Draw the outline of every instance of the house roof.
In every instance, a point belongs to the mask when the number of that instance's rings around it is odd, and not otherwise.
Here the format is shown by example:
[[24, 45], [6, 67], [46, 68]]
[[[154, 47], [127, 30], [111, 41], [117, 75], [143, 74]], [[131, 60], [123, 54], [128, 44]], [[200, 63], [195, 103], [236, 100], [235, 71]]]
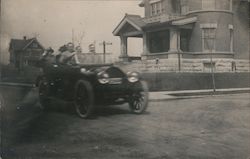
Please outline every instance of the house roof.
[[32, 38], [30, 39], [11, 39], [10, 44], [10, 48], [8, 49], [12, 49], [16, 51], [17, 50], [24, 50], [31, 44], [33, 43], [31, 42], [35, 42], [38, 43], [41, 48], [44, 49], [44, 47], [38, 42], [36, 38]]
[[169, 21], [162, 21], [164, 22], [159, 21], [151, 23], [148, 23], [141, 28], [144, 30], [149, 30], [153, 28], [165, 28], [167, 26], [183, 26], [194, 23], [197, 21], [197, 17], [193, 17], [183, 18], [180, 17], [180, 18], [168, 20]]
[[142, 27], [146, 25], [146, 23], [142, 20], [141, 16], [137, 15], [125, 14], [124, 18], [121, 21], [115, 29], [114, 28], [113, 34], [117, 36], [122, 28], [124, 28], [122, 27], [126, 25], [124, 24], [128, 24], [127, 23], [131, 25], [136, 29], [139, 31], [142, 31]]
[[179, 26], [188, 24], [193, 23], [195, 23], [197, 21], [197, 17], [191, 17], [189, 18], [185, 18], [178, 20], [176, 20], [172, 21], [172, 25], [174, 25]]

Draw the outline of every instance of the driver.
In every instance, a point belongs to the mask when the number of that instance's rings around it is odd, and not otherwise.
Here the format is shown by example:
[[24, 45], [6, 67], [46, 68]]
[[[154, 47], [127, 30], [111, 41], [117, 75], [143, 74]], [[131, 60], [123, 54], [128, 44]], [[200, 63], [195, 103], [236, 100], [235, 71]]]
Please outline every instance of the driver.
[[61, 53], [58, 61], [60, 62], [58, 63], [64, 64], [68, 64], [68, 63], [72, 58], [73, 56], [74, 58], [75, 53], [74, 48], [74, 44], [70, 42], [66, 45], [66, 48], [68, 48]]

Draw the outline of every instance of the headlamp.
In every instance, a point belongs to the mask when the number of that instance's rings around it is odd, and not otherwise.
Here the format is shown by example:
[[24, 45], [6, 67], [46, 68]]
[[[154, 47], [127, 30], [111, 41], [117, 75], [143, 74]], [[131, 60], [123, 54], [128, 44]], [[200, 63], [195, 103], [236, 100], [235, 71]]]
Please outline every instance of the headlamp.
[[135, 72], [129, 72], [127, 73], [128, 81], [132, 83], [133, 83], [138, 81], [139, 79], [139, 73]]
[[81, 73], [85, 73], [87, 70], [85, 68], [81, 68], [80, 71]]
[[109, 83], [109, 75], [105, 72], [102, 72], [98, 73], [97, 77], [98, 75], [98, 79], [99, 83], [104, 84]]

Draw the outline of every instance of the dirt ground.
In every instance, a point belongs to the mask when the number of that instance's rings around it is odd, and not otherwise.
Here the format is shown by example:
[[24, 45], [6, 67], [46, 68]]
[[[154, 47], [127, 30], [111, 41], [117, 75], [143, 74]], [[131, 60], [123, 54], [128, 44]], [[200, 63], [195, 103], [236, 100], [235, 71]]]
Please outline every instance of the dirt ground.
[[[1, 129], [1, 153], [3, 159], [15, 158], [22, 159], [44, 158], [87, 159], [109, 159], [113, 158], [118, 159], [190, 159], [250, 159], [250, 94], [243, 94], [212, 96], [207, 96], [203, 98], [194, 98], [190, 99], [150, 102], [147, 112], [142, 115], [136, 115], [130, 114], [127, 105], [116, 106], [112, 106], [104, 108], [98, 108], [93, 119], [88, 120], [80, 119], [68, 109], [62, 109], [44, 113], [40, 110], [35, 89], [25, 90], [14, 88], [6, 88], [1, 90], [5, 100], [5, 104], [1, 114], [2, 120]], [[65, 107], [64, 103], [57, 103], [54, 108]]]

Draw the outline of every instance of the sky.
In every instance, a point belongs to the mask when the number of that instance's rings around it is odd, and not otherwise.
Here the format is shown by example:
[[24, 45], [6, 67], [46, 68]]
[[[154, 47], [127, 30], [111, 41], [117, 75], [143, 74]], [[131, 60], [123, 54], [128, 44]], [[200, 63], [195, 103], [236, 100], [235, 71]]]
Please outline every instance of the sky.
[[[56, 50], [65, 43], [72, 41], [73, 36], [76, 43], [80, 42], [84, 52], [88, 51], [88, 45], [95, 41], [96, 45], [96, 52], [102, 52], [102, 46], [99, 44], [104, 40], [113, 44], [107, 47], [107, 52], [111, 52], [116, 57], [118, 57], [120, 53], [120, 37], [113, 36], [112, 32], [126, 14], [124, 13], [135, 14], [143, 16], [144, 12], [143, 8], [137, 6], [142, 0], [1, 0], [1, 59], [7, 61], [8, 61], [8, 54], [7, 50], [11, 38], [20, 39], [27, 35], [28, 38], [37, 37], [38, 41], [46, 48], [51, 47]], [[140, 55], [142, 52], [142, 39], [133, 38], [128, 40], [128, 49], [129, 55]]]

